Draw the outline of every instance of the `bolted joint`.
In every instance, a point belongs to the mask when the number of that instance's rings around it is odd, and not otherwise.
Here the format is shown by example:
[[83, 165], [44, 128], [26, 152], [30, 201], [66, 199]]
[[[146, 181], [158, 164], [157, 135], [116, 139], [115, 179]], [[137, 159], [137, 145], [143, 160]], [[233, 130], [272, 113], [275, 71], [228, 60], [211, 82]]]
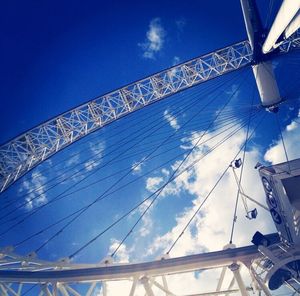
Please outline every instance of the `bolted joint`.
[[227, 267], [233, 272], [236, 271], [240, 269], [240, 265], [236, 263], [233, 263]]

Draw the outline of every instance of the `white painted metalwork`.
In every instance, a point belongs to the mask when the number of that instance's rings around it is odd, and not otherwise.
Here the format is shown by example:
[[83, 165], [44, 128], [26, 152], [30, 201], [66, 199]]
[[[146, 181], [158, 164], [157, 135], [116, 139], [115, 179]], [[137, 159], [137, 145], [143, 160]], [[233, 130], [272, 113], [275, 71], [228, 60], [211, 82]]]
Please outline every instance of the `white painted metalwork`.
[[[91, 293], [101, 286], [103, 295], [106, 295], [105, 288], [108, 283], [112, 281], [121, 281], [128, 280], [133, 282], [128, 291], [124, 291], [124, 295], [135, 295], [137, 285], [141, 285], [145, 288], [146, 295], [154, 295], [154, 287], [159, 290], [170, 296], [177, 295], [175, 291], [171, 291], [168, 282], [168, 275], [177, 274], [185, 272], [191, 272], [213, 268], [224, 267], [232, 271], [235, 280], [231, 281], [229, 287], [222, 290], [222, 282], [218, 287], [217, 291], [213, 291], [196, 295], [230, 295], [239, 291], [243, 295], [247, 295], [252, 288], [245, 285], [239, 272], [241, 265], [249, 266], [253, 261], [261, 259], [262, 256], [255, 245], [235, 249], [232, 245], [224, 250], [220, 251], [175, 258], [166, 258], [146, 263], [124, 264], [103, 263], [97, 264], [72, 264], [65, 261], [57, 262], [56, 263], [39, 260], [33, 256], [19, 256], [13, 253], [11, 248], [7, 248], [1, 251], [0, 272], [0, 287], [8, 293], [7, 295], [19, 295], [28, 289], [28, 284], [36, 284], [38, 289], [40, 289], [40, 295], [74, 295], [81, 295], [71, 284], [77, 282], [86, 283], [87, 287], [85, 295], [94, 295]], [[272, 235], [269, 238], [276, 241], [276, 236]], [[157, 280], [162, 278], [162, 284]], [[235, 281], [237, 285], [236, 289], [234, 286]], [[223, 282], [224, 274], [221, 280]]]
[[[272, 277], [279, 269], [283, 269], [291, 273], [291, 278], [285, 281], [284, 284], [288, 287], [295, 291], [299, 291], [300, 287], [300, 280], [299, 275], [297, 271], [290, 268], [288, 264], [300, 260], [300, 247], [292, 246], [281, 242], [270, 246], [265, 246], [261, 245], [258, 249], [263, 256], [254, 260], [253, 261], [251, 266], [250, 271], [257, 281], [261, 286], [263, 290], [266, 290], [266, 285], [268, 285]], [[264, 293], [267, 295], [272, 295], [269, 293]]]
[[292, 20], [285, 30], [284, 34], [285, 36], [285, 38], [289, 38], [294, 32], [300, 28], [300, 11], [298, 11], [298, 12]]
[[282, 99], [280, 95], [277, 83], [274, 74], [273, 67], [271, 62], [263, 62], [252, 66], [253, 73], [256, 81], [257, 86], [260, 96], [262, 104], [262, 105], [266, 107], [273, 106], [279, 103]]
[[[185, 89], [248, 65], [252, 63], [252, 51], [248, 41], [243, 41], [184, 63], [128, 85], [122, 88], [95, 99], [44, 123], [30, 130], [0, 147], [0, 191], [4, 190], [32, 168], [62, 149], [92, 132], [130, 113]], [[291, 48], [300, 47], [300, 33], [298, 32], [281, 45], [282, 52], [288, 52]]]
[[50, 156], [79, 139], [115, 120], [125, 115], [180, 91], [234, 70], [241, 68], [251, 62], [251, 50], [247, 41], [244, 41], [225, 48], [224, 48], [189, 61], [128, 85], [122, 88], [95, 99], [38, 126], [18, 137], [0, 147], [0, 189], [2, 191], [25, 173]]
[[242, 8], [245, 25], [249, 41], [254, 52], [254, 57], [255, 62], [252, 66], [253, 73], [255, 78], [260, 97], [261, 98], [262, 106], [274, 108], [282, 99], [279, 92], [272, 65], [271, 61], [261, 61], [260, 52], [260, 48], [259, 44], [261, 40], [262, 28], [260, 22], [260, 18], [257, 11], [254, 6], [254, 1], [248, 0], [240, 0]]
[[300, 8], [300, 1], [298, 0], [284, 0], [277, 15], [265, 41], [263, 45], [262, 50], [265, 54], [269, 52], [279, 46], [275, 44], [279, 38], [291, 22], [299, 10]]
[[[283, 267], [288, 269], [294, 277], [286, 283], [292, 287], [300, 282], [294, 271], [286, 265], [300, 259], [299, 248], [282, 243], [269, 246], [251, 246], [240, 248], [230, 248], [217, 252], [205, 253], [176, 258], [165, 258], [152, 262], [128, 264], [113, 264], [109, 258], [98, 264], [73, 264], [66, 260], [55, 262], [48, 262], [38, 259], [34, 253], [24, 256], [15, 255], [10, 247], [0, 251], [0, 294], [19, 296], [25, 291], [24, 287], [28, 284], [35, 284], [39, 289], [39, 295], [56, 296], [83, 295], [71, 284], [76, 283], [87, 283], [85, 295], [92, 296], [100, 286], [104, 296], [108, 295], [108, 282], [126, 280], [131, 282], [130, 289], [123, 294], [132, 296], [136, 294], [137, 286], [142, 285], [147, 296], [155, 296], [154, 290], [157, 289], [166, 295], [176, 296], [176, 291], [171, 291], [167, 281], [168, 275], [223, 267], [216, 291], [201, 293], [196, 295], [230, 295], [237, 292], [244, 296], [254, 289], [246, 286], [240, 273], [240, 266], [251, 267], [252, 275], [257, 284], [256, 288], [267, 295], [271, 295], [266, 286], [277, 270]], [[119, 118], [180, 91], [251, 64], [255, 77], [263, 106], [274, 106], [281, 100], [270, 62], [258, 62], [253, 60], [254, 33], [248, 12], [247, 0], [241, 0], [249, 41], [244, 41], [197, 58], [131, 84], [86, 103], [36, 127], [0, 147], [0, 191], [4, 190], [31, 169], [60, 150], [92, 132]], [[280, 44], [279, 51], [286, 52], [295, 47], [300, 48], [300, 32], [296, 33]], [[291, 18], [286, 25], [280, 23], [284, 30], [290, 24], [286, 31], [287, 37], [297, 28], [297, 17], [290, 23], [296, 12], [296, 8], [290, 12]], [[265, 45], [268, 51], [274, 47], [280, 31], [277, 27], [274, 37], [271, 32]], [[232, 271], [233, 277], [228, 287], [222, 290], [225, 274], [228, 269]], [[299, 0], [293, 3], [289, 0], [290, 5], [299, 5]], [[275, 20], [274, 27], [278, 26]]]
[[290, 244], [300, 245], [300, 207], [299, 196], [300, 164], [300, 159], [296, 159], [291, 161], [267, 167], [260, 167], [259, 170], [260, 175], [264, 188], [266, 196], [266, 201], [275, 225], [282, 239]]

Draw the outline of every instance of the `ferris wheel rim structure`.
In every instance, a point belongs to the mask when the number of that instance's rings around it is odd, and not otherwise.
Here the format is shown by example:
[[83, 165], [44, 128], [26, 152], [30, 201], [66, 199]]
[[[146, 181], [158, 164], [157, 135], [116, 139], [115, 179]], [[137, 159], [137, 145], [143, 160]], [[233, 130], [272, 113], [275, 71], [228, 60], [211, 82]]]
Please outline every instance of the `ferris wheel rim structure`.
[[[81, 105], [54, 118], [28, 131], [6, 143], [0, 147], [0, 193], [5, 190], [30, 170], [56, 153], [80, 139], [114, 121], [142, 108], [186, 89], [222, 75], [251, 65], [254, 72], [257, 63], [253, 48], [253, 41], [249, 36], [249, 41], [243, 41], [207, 54], [175, 66], [133, 83]], [[153, 262], [122, 265], [114, 264], [109, 260], [94, 265], [74, 264], [65, 260], [54, 263], [39, 260], [32, 254], [21, 256], [14, 254], [12, 249], [6, 248], [0, 251], [0, 292], [4, 295], [21, 295], [23, 282], [42, 286], [40, 295], [54, 296], [59, 295], [81, 295], [67, 284], [75, 282], [85, 282], [92, 283], [86, 295], [91, 295], [99, 281], [103, 286], [103, 294], [106, 295], [106, 280], [134, 279], [128, 295], [133, 296], [139, 280], [144, 287], [146, 295], [153, 296], [152, 285], [156, 286], [167, 295], [175, 295], [169, 289], [164, 274], [169, 274], [210, 268], [223, 267], [229, 268], [233, 273], [233, 279], [238, 285], [239, 291], [243, 296], [249, 295], [240, 275], [240, 262], [248, 268], [256, 259], [259, 265], [264, 253], [268, 253], [268, 249], [263, 247], [251, 246], [240, 248], [229, 246], [227, 250], [210, 253], [205, 253], [177, 258], [169, 258], [165, 257]], [[273, 50], [270, 54], [265, 55], [264, 62], [268, 61], [274, 55], [300, 48], [300, 31], [297, 31], [279, 44], [274, 44], [278, 36], [271, 43], [267, 37], [268, 42], [266, 52]], [[238, 291], [229, 289], [224, 292], [217, 287], [217, 291], [198, 295], [217, 295], [224, 294], [229, 295]], [[280, 249], [290, 247], [280, 245], [278, 239], [271, 235], [274, 246]], [[257, 278], [260, 289], [267, 295], [271, 295], [265, 285]], [[262, 104], [264, 108], [277, 107], [279, 101], [272, 105]], [[162, 276], [163, 284], [159, 284], [154, 278]], [[13, 283], [21, 283], [16, 290]], [[290, 256], [298, 256], [298, 250]], [[218, 286], [222, 285], [222, 275]], [[52, 293], [49, 288], [50, 283], [52, 287]]]
[[[253, 64], [253, 52], [250, 42], [246, 40], [204, 55], [172, 67], [130, 84], [92, 100], [53, 118], [33, 128], [0, 146], [0, 192], [2, 192], [32, 169], [56, 153], [93, 132], [131, 113], [186, 89], [215, 78]], [[285, 53], [300, 47], [300, 31], [297, 31], [280, 45], [276, 53]]]

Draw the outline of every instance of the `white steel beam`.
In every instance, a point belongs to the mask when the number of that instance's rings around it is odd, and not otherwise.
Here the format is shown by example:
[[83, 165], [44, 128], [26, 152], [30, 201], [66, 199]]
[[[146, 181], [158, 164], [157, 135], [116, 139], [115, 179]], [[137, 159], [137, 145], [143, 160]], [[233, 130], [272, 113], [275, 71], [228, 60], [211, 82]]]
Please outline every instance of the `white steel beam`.
[[284, 34], [285, 36], [285, 38], [289, 38], [300, 26], [300, 11], [298, 11], [298, 12], [290, 23], [285, 30]]
[[227, 268], [226, 265], [224, 268], [223, 266], [221, 273], [217, 286], [216, 291], [220, 291], [222, 287], [222, 286], [225, 276]]
[[136, 288], [136, 287], [138, 283], [138, 279], [139, 278], [135, 277], [132, 284], [129, 294], [129, 296], [134, 296], [134, 295]]
[[92, 296], [92, 294], [97, 286], [97, 282], [95, 282], [91, 284], [89, 289], [86, 294], [86, 296]]
[[281, 6], [268, 35], [263, 45], [262, 50], [265, 54], [269, 52], [273, 49], [276, 48], [276, 43], [278, 39], [280, 36], [288, 26], [299, 10], [300, 8], [300, 0], [284, 0]]
[[146, 295], [149, 296], [155, 296], [151, 287], [149, 283], [149, 279], [146, 277], [142, 277], [144, 278], [140, 278], [142, 279], [140, 280], [143, 285], [146, 292]]
[[240, 292], [242, 296], [249, 296], [248, 292], [247, 291], [246, 287], [240, 273], [240, 265], [236, 263], [234, 263], [230, 265], [229, 268], [233, 273], [236, 281], [238, 285]]
[[[146, 274], [150, 277], [155, 276], [159, 276], [167, 274], [175, 274], [180, 272], [184, 272], [228, 266], [234, 262], [241, 262], [248, 266], [253, 259], [259, 258], [260, 254], [255, 245], [251, 246], [206, 253], [175, 258], [166, 259], [143, 263], [115, 265], [95, 267], [80, 267], [76, 268], [76, 264], [72, 269], [69, 264], [65, 270], [62, 266], [60, 270], [55, 269], [51, 270], [40, 270], [38, 266], [35, 270], [27, 271], [22, 269], [16, 270], [0, 270], [0, 282], [11, 282], [38, 283], [61, 282], [65, 283], [78, 282], [89, 282], [98, 281], [117, 280], [138, 278]], [[277, 236], [271, 235], [270, 240], [277, 240]]]
[[169, 290], [169, 289], [164, 286], [160, 284], [156, 281], [154, 279], [150, 278], [149, 280], [152, 284], [153, 285], [160, 289], [161, 290], [166, 293], [166, 296], [176, 296], [175, 294], [170, 291]]

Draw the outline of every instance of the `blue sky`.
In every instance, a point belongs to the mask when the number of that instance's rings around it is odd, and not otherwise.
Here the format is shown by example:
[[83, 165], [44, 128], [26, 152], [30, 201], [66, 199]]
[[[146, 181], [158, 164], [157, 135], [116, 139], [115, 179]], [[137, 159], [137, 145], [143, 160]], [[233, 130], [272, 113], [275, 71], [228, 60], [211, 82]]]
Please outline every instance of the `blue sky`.
[[[232, 98], [223, 115], [207, 132], [204, 139], [214, 138], [195, 150], [188, 160], [190, 164], [214, 146], [226, 133], [226, 124], [236, 124], [242, 129], [197, 165], [192, 171], [183, 174], [166, 189], [119, 251], [116, 260], [133, 261], [153, 259], [164, 253], [226, 167], [245, 140], [246, 128], [241, 125], [247, 121], [253, 95], [255, 105], [260, 104], [251, 69], [244, 69], [237, 73], [233, 73], [186, 91], [142, 110], [108, 126], [64, 150], [31, 172], [2, 194], [6, 205], [11, 199], [15, 202], [1, 210], [2, 223], [0, 231], [4, 232], [15, 223], [58, 196], [69, 195], [45, 207], [3, 235], [1, 246], [14, 245], [50, 224], [81, 208], [103, 194], [129, 170], [135, 168], [129, 175], [118, 183], [117, 188], [139, 178], [136, 182], [113, 193], [83, 214], [60, 235], [44, 246], [38, 253], [41, 258], [53, 260], [68, 256], [165, 182], [213, 118], [225, 101]], [[0, 95], [1, 99], [0, 136], [1, 143], [52, 117], [104, 93], [173, 65], [245, 39], [246, 35], [239, 1], [187, 1], [179, 4], [172, 1], [66, 1], [20, 2], [13, 1], [3, 4], [0, 21], [3, 29], [0, 46], [2, 71]], [[228, 240], [236, 187], [233, 175], [227, 174], [205, 208], [196, 218], [171, 255], [178, 256], [203, 251], [220, 249]], [[298, 157], [298, 91], [297, 87], [299, 54], [292, 54], [287, 57], [281, 57], [273, 63], [282, 95], [289, 100], [282, 108], [279, 114], [290, 158]], [[284, 161], [278, 130], [274, 129], [275, 116], [266, 112], [264, 121], [249, 144], [246, 156], [247, 164], [243, 185], [246, 192], [264, 202], [262, 187], [252, 188], [258, 177], [253, 168], [257, 160], [272, 163]], [[112, 252], [144, 210], [145, 205], [74, 258], [76, 262], [98, 262]], [[253, 234], [258, 228], [265, 232], [274, 231], [270, 217], [260, 209], [258, 221], [248, 221], [245, 217], [245, 209], [240, 205], [236, 239], [237, 245], [249, 244]], [[64, 224], [67, 220], [47, 232], [33, 238], [18, 247], [16, 251], [23, 254], [36, 250]], [[157, 150], [156, 156], [139, 165], [141, 161], [167, 137], [174, 134], [172, 141]], [[269, 4], [266, 0], [259, 3], [265, 21]], [[201, 114], [199, 110], [213, 98], [214, 100]], [[252, 121], [251, 130], [256, 126], [261, 114]], [[150, 128], [158, 124], [157, 131], [152, 135]], [[275, 1], [272, 17], [279, 1]], [[60, 184], [51, 189], [57, 179]], [[216, 136], [222, 130], [225, 134]]]

